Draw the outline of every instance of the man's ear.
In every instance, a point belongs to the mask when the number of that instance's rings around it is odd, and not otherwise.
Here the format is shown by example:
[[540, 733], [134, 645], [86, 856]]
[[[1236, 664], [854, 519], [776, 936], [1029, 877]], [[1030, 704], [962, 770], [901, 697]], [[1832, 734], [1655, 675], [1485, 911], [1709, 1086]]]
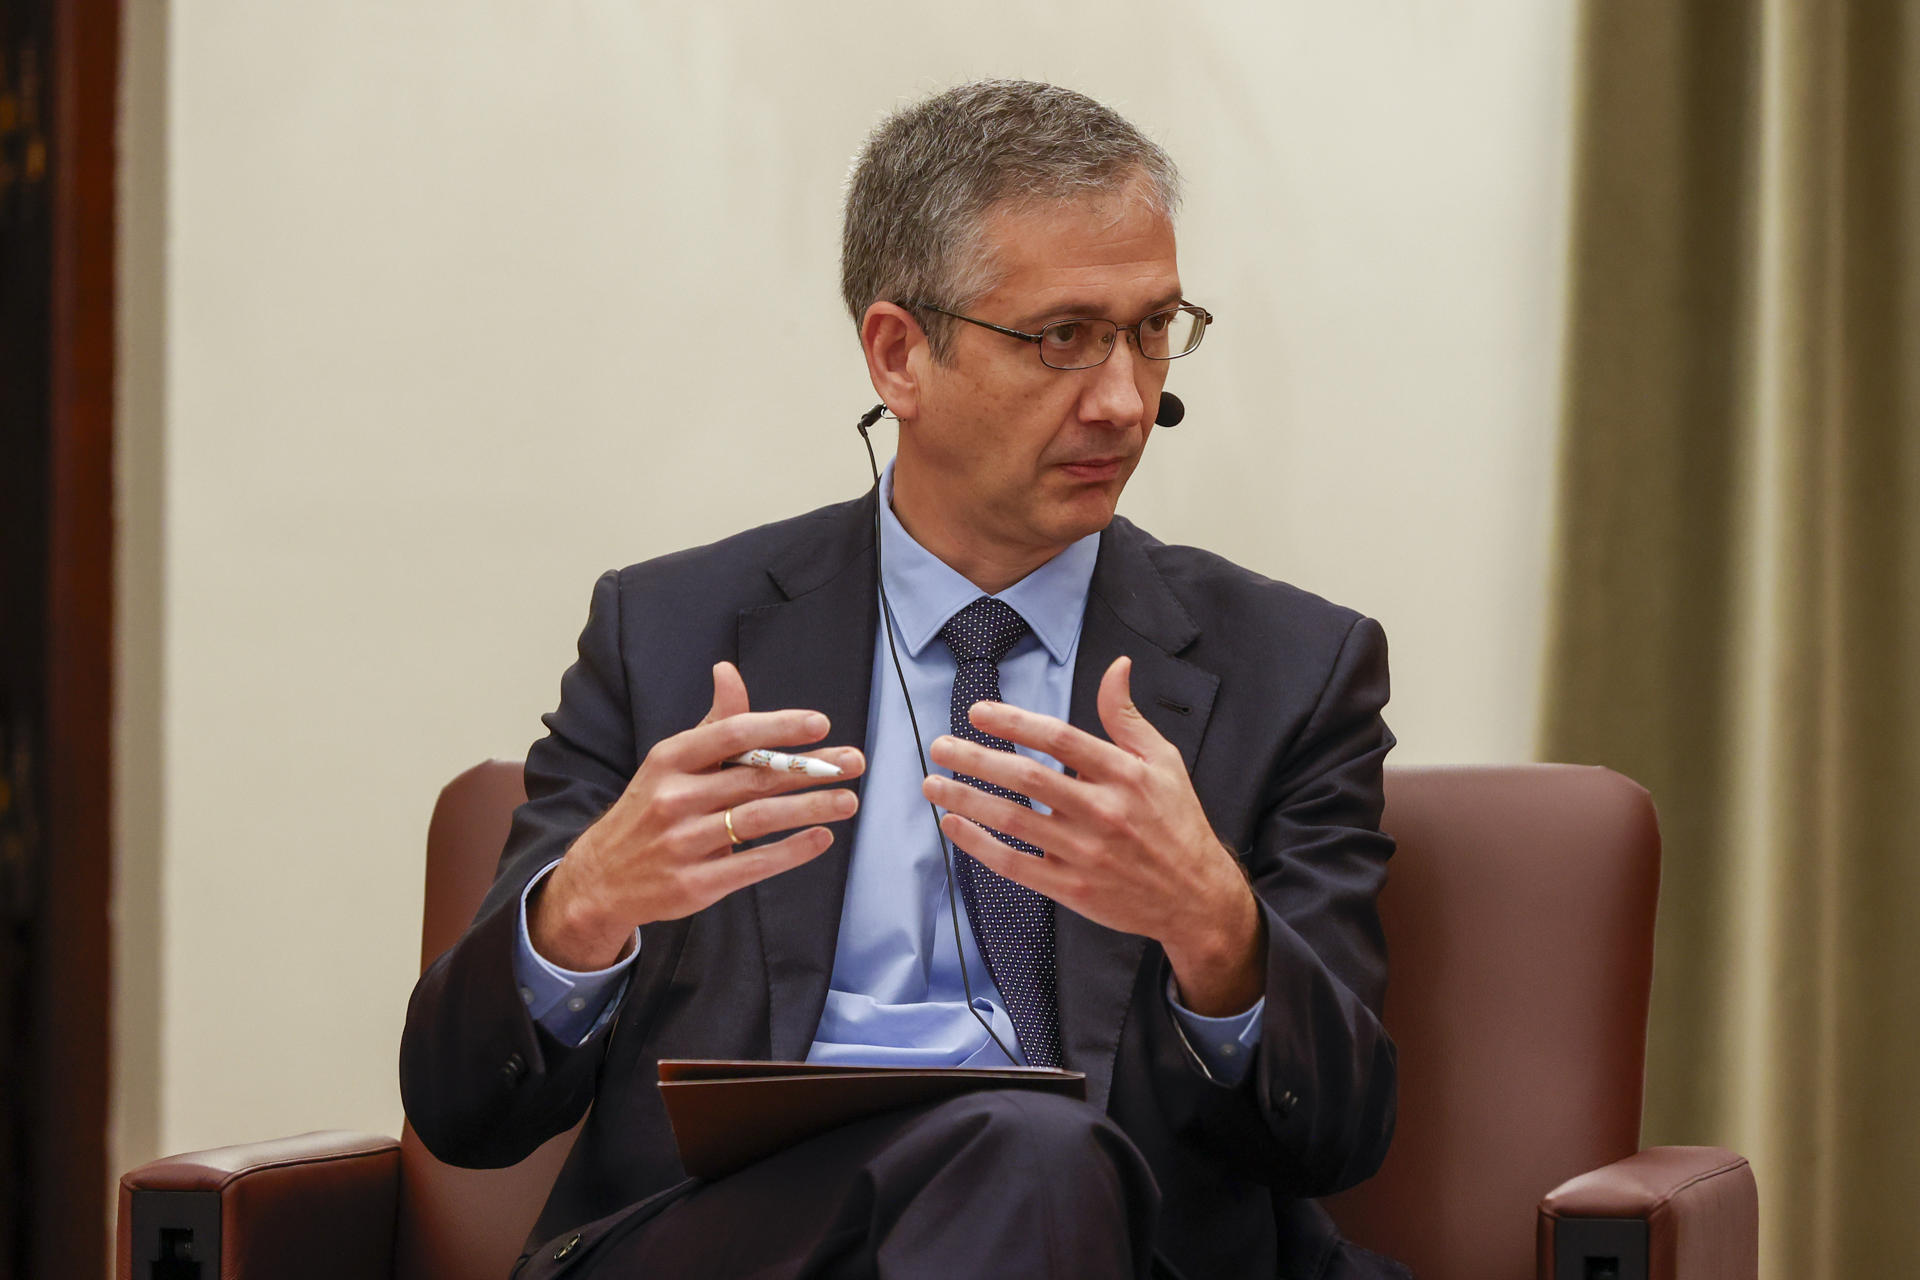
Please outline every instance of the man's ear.
[[860, 336], [873, 387], [895, 417], [908, 420], [919, 417], [919, 399], [931, 365], [931, 353], [926, 334], [912, 313], [892, 302], [876, 301], [867, 308], [861, 323]]

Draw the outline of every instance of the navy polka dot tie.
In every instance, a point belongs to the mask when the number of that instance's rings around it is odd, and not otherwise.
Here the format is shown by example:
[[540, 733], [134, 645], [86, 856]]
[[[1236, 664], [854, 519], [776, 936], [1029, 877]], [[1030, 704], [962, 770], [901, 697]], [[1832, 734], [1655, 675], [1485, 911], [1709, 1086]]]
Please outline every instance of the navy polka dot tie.
[[[955, 869], [977, 944], [1004, 1000], [1028, 1065], [1054, 1067], [1060, 1065], [1060, 1037], [1056, 995], [1053, 904], [1050, 899], [998, 875], [956, 847]], [[998, 661], [1030, 629], [1017, 611], [999, 599], [984, 595], [951, 617], [939, 633], [955, 655], [957, 667], [951, 702], [951, 730], [954, 736], [998, 750], [1012, 752], [1011, 742], [983, 733], [967, 717], [974, 702], [1000, 700]], [[958, 780], [1031, 809], [1030, 798], [983, 780], [956, 774]], [[1029, 854], [1043, 857], [1041, 849], [1001, 834], [1007, 844]]]

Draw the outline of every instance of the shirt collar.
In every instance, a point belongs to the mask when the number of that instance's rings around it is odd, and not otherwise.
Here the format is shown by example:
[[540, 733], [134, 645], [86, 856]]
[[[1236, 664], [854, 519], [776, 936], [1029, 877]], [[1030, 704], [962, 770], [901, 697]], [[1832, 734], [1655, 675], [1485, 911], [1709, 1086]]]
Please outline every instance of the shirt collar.
[[[891, 509], [892, 460], [882, 474], [880, 486], [881, 544], [885, 584], [899, 638], [916, 659], [951, 617], [982, 594], [979, 588], [913, 539]], [[1075, 651], [1098, 549], [1098, 531], [1077, 540], [1017, 583], [996, 595], [1021, 615], [1057, 666], [1069, 662]]]

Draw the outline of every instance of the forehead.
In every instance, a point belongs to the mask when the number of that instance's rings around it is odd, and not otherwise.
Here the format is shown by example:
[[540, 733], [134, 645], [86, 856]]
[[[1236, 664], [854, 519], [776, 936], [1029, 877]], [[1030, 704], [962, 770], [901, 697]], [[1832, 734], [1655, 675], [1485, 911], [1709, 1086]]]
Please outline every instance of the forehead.
[[1029, 312], [1076, 304], [1125, 313], [1179, 295], [1179, 282], [1173, 221], [1132, 187], [1115, 193], [1094, 194], [1061, 201], [1001, 205], [989, 211], [981, 223], [982, 247], [991, 253], [996, 285], [981, 301], [1007, 302]]

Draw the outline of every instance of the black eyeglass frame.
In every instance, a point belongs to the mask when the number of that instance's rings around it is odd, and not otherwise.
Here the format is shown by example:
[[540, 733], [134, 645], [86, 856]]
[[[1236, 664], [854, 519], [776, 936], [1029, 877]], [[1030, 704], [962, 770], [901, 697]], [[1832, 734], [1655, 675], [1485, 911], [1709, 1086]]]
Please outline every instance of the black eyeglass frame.
[[[1208, 310], [1183, 299], [1179, 304], [1153, 312], [1131, 325], [1120, 325], [1100, 317], [1070, 317], [1049, 323], [1037, 332], [1027, 332], [999, 325], [943, 308], [931, 303], [896, 303], [907, 310], [924, 309], [1036, 345], [1043, 366], [1059, 371], [1073, 371], [1098, 367], [1110, 357], [1115, 344], [1109, 344], [1100, 359], [1091, 364], [1065, 367], [1050, 364], [1045, 360], [1044, 334], [1058, 325], [1079, 324], [1112, 325], [1116, 338], [1122, 333], [1129, 333], [1134, 346], [1142, 358], [1167, 361], [1189, 355], [1197, 350], [1214, 318]], [[1200, 321], [1199, 336], [1187, 350], [1168, 356], [1154, 356], [1145, 352], [1139, 340], [1139, 328], [1156, 317], [1182, 311], [1197, 315]]]

